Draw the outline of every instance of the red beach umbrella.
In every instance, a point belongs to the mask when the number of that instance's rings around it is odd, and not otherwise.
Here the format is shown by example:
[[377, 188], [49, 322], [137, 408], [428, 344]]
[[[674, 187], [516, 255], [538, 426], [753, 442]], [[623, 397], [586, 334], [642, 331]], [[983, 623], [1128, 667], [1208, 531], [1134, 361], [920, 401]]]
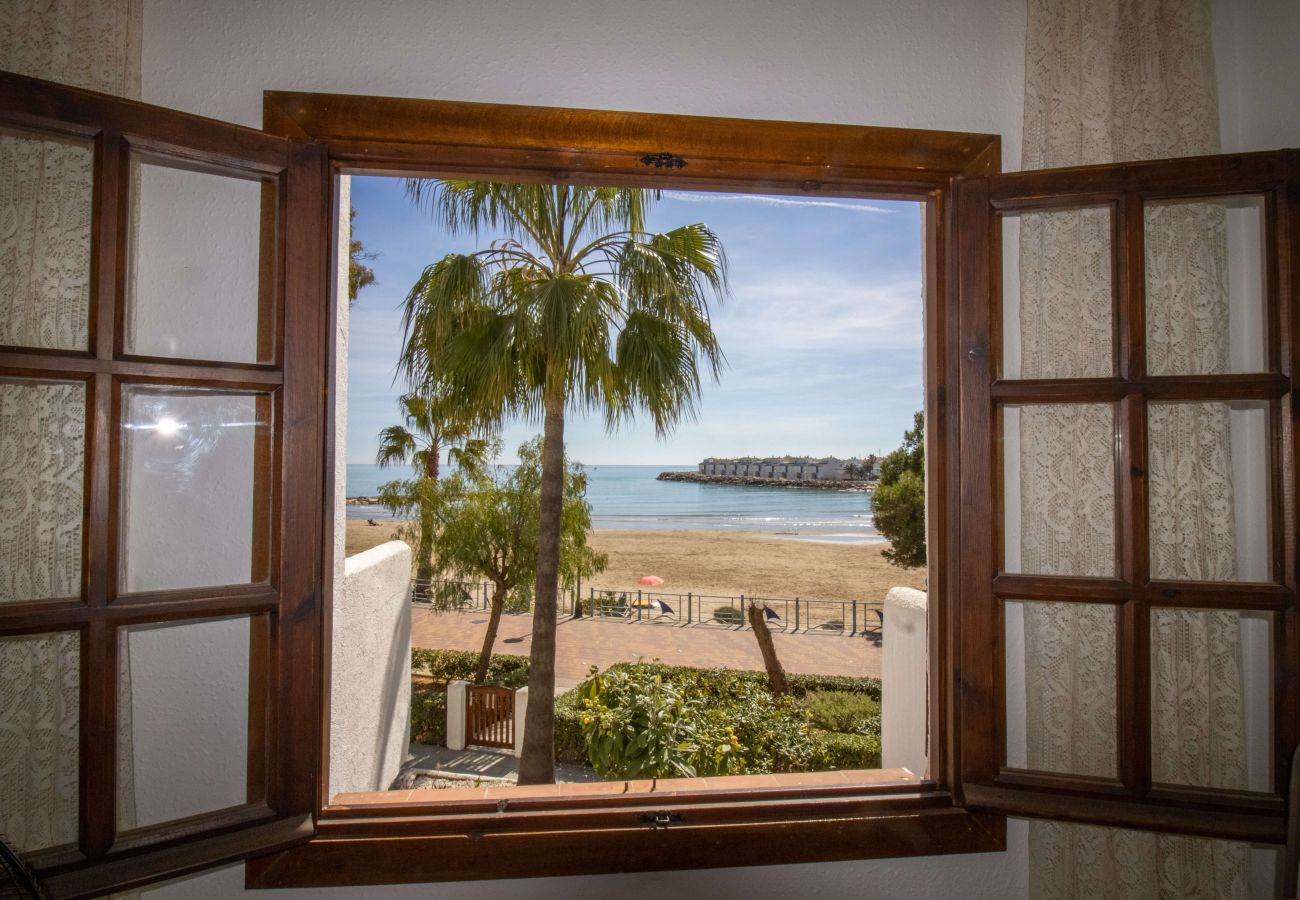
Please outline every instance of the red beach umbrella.
[[657, 586], [662, 585], [665, 583], [663, 578], [652, 575], [642, 577], [639, 581], [639, 584], [645, 586]]

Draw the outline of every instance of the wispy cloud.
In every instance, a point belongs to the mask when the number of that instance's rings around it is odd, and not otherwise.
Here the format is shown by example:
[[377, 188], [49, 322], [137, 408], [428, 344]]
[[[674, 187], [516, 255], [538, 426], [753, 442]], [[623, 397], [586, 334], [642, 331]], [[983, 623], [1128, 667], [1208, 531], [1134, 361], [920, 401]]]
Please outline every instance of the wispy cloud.
[[663, 196], [680, 201], [694, 203], [715, 203], [720, 202], [752, 204], [770, 206], [836, 209], [865, 214], [895, 214], [898, 210], [869, 204], [844, 200], [824, 200], [796, 199], [764, 195], [694, 192], [665, 191]]
[[743, 283], [733, 286], [734, 302], [721, 310], [714, 321], [725, 351], [732, 352], [729, 348], [794, 350], [820, 352], [837, 349], [856, 351], [887, 349], [920, 348], [922, 340], [921, 288], [919, 274], [897, 276], [866, 284], [826, 272], [799, 277], [775, 277], [764, 281]]

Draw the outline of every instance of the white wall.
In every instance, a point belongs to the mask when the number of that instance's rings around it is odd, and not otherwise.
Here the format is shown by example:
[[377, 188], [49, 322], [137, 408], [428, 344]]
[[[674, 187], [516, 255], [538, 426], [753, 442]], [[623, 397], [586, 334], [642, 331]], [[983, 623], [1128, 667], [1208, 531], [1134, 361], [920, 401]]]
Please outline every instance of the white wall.
[[889, 639], [883, 642], [881, 681], [885, 688], [882, 693], [881, 718], [882, 768], [905, 768], [922, 778], [928, 775], [929, 700], [928, 615], [928, 598], [925, 592], [905, 587], [893, 587], [887, 593], [884, 604], [883, 632]]
[[391, 541], [346, 559], [344, 578], [334, 595], [332, 645], [330, 795], [342, 792], [387, 790], [407, 755], [410, 739], [411, 658], [410, 653], [410, 608], [411, 550], [405, 542]]
[[[1004, 167], [1016, 168], [1021, 130], [1024, 0], [941, 0], [924, 5], [882, 0], [839, 0], [802, 4], [765, 0], [740, 5], [679, 0], [648, 4], [566, 0], [461, 4], [398, 0], [381, 3], [232, 0], [145, 0], [143, 99], [257, 127], [263, 89], [308, 90], [982, 131], [1002, 134]], [[719, 897], [828, 896], [931, 897], [960, 891], [967, 898], [1025, 896], [1025, 827], [1013, 821], [1009, 854], [750, 869], [442, 886], [435, 890], [445, 897], [496, 897], [512, 890], [533, 897], [711, 895]], [[1286, 0], [1216, 0], [1216, 44], [1224, 89], [1225, 149], [1261, 148], [1300, 143], [1294, 92], [1298, 63], [1291, 44], [1299, 5]], [[159, 891], [157, 896], [222, 897], [241, 892], [240, 869], [235, 866]], [[430, 888], [418, 887], [312, 892], [311, 896], [424, 896]]]

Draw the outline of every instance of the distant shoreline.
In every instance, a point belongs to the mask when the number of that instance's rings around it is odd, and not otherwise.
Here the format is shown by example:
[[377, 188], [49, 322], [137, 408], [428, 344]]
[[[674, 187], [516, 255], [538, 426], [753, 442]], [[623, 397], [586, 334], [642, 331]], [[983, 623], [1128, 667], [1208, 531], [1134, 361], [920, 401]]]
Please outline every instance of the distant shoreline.
[[706, 474], [697, 472], [663, 471], [656, 476], [656, 480], [663, 481], [740, 486], [798, 488], [872, 493], [876, 483], [863, 480], [833, 479], [820, 480], [767, 477], [762, 476]]

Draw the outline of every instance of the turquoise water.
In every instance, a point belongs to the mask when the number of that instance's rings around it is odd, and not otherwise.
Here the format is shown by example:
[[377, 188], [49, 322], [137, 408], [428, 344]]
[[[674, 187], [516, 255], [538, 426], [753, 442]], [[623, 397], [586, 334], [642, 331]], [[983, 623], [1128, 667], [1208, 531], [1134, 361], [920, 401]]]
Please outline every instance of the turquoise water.
[[[611, 465], [585, 467], [589, 477], [588, 499], [592, 506], [594, 527], [612, 529], [682, 529], [791, 532], [810, 536], [835, 535], [831, 540], [868, 539], [875, 537], [869, 493], [813, 489], [739, 486], [656, 481], [660, 471], [693, 471], [695, 466], [645, 466]], [[375, 465], [351, 464], [347, 467], [347, 496], [374, 496], [383, 482], [409, 476], [404, 468], [381, 469]], [[352, 518], [388, 518], [383, 508], [349, 505], [347, 514]]]

